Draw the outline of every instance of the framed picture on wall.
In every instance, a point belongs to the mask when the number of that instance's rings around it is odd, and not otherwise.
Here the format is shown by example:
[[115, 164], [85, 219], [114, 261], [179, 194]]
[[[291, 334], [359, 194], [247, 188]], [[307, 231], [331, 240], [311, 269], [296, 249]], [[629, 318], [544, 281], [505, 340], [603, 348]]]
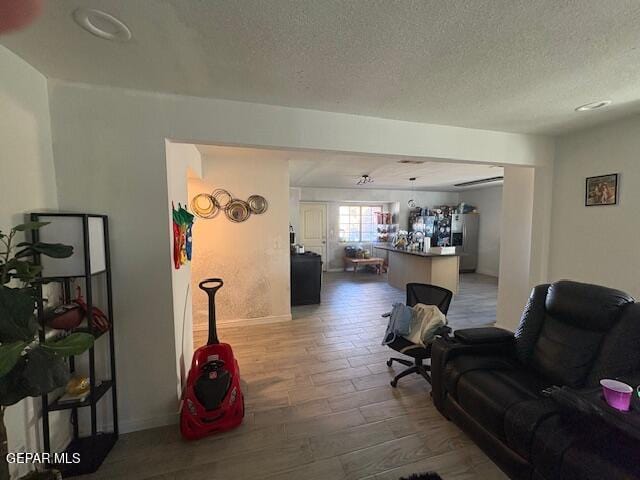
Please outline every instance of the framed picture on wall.
[[585, 206], [592, 206], [615, 205], [618, 203], [618, 174], [610, 174], [601, 176], [587, 177], [586, 180]]

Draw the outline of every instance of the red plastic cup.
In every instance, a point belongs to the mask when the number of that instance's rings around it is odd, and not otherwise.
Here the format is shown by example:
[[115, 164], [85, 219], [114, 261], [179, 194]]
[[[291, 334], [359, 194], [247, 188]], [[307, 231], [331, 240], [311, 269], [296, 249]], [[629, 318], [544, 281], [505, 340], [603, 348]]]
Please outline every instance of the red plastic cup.
[[612, 379], [602, 379], [600, 382], [603, 390], [603, 394], [606, 401], [611, 407], [621, 411], [629, 411], [631, 399], [633, 392], [633, 388], [628, 384]]

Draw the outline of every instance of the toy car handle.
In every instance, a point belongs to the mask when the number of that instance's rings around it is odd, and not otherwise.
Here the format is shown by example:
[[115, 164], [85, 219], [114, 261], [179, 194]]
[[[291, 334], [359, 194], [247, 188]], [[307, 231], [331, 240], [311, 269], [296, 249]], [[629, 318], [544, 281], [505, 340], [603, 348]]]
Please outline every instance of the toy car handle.
[[211, 278], [203, 280], [199, 284], [199, 288], [207, 293], [209, 302], [208, 308], [209, 312], [209, 331], [207, 345], [218, 344], [219, 342], [217, 335], [215, 304], [215, 294], [224, 284], [221, 278]]
[[219, 278], [211, 278], [203, 280], [199, 284], [199, 288], [206, 292], [207, 294], [214, 293], [220, 288], [224, 285], [223, 280]]

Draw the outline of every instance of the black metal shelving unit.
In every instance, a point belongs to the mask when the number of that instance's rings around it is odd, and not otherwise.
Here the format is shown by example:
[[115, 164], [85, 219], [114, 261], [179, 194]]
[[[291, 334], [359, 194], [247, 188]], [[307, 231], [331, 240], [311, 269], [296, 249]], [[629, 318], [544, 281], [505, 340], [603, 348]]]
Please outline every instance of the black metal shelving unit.
[[[76, 464], [50, 464], [49, 467], [59, 469], [65, 478], [94, 472], [99, 468], [118, 438], [118, 422], [113, 308], [108, 219], [107, 215], [64, 213], [46, 213], [31, 213], [31, 221], [40, 221], [56, 217], [71, 217], [79, 219], [81, 223], [84, 269], [81, 274], [47, 277], [44, 270], [37, 287], [37, 311], [39, 323], [39, 338], [41, 342], [45, 340], [46, 330], [44, 316], [45, 312], [42, 286], [44, 283], [57, 282], [61, 284], [64, 303], [70, 303], [72, 299], [71, 282], [75, 280], [84, 280], [84, 288], [85, 300], [88, 308], [87, 319], [87, 326], [75, 329], [93, 334], [95, 338], [94, 346], [82, 354], [88, 356], [90, 391], [89, 395], [85, 400], [59, 404], [58, 399], [51, 400], [49, 395], [42, 395], [42, 422], [44, 451], [51, 453], [50, 429], [49, 414], [54, 411], [70, 410], [73, 433], [73, 438], [64, 451], [71, 457], [75, 453], [80, 453], [80, 462]], [[101, 332], [92, 326], [92, 310], [94, 302], [93, 280], [103, 275], [106, 292], [106, 312], [109, 322], [109, 329]], [[92, 273], [89, 225], [91, 219], [101, 219], [103, 227], [104, 255], [105, 268]], [[109, 392], [111, 396], [113, 430], [108, 432], [98, 430], [98, 404]], [[107, 340], [109, 353], [109, 378], [98, 381], [96, 374], [96, 349], [104, 348], [104, 336]], [[79, 410], [83, 408], [90, 408], [90, 435], [80, 437], [79, 418]], [[77, 357], [69, 357], [69, 368], [72, 375], [76, 370]], [[32, 234], [34, 243], [38, 241], [40, 236], [38, 230], [34, 230]], [[40, 258], [35, 258], [36, 262], [40, 264]]]

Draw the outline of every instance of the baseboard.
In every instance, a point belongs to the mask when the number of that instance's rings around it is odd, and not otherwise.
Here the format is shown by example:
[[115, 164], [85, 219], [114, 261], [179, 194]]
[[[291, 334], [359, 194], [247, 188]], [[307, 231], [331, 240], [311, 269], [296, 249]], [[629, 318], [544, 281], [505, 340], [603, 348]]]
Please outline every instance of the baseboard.
[[[254, 318], [240, 319], [218, 320], [217, 323], [219, 325], [252, 325], [276, 323], [291, 321], [292, 317], [290, 313], [287, 315], [274, 316], [258, 317]], [[195, 332], [208, 330], [208, 326], [206, 323], [202, 325], [193, 325], [193, 331]]]
[[498, 272], [482, 269], [476, 269], [476, 273], [485, 275], [498, 278], [497, 277], [499, 276]]
[[276, 323], [291, 321], [292, 319], [291, 313], [286, 315], [272, 316], [242, 319], [236, 319], [220, 321], [217, 323], [220, 325], [254, 325]]
[[[178, 412], [173, 414], [143, 419], [127, 421], [119, 421], [119, 429], [120, 433], [126, 433], [155, 428], [170, 425], [177, 425], [179, 422], [179, 416]], [[112, 425], [105, 425], [105, 431], [112, 431]]]

